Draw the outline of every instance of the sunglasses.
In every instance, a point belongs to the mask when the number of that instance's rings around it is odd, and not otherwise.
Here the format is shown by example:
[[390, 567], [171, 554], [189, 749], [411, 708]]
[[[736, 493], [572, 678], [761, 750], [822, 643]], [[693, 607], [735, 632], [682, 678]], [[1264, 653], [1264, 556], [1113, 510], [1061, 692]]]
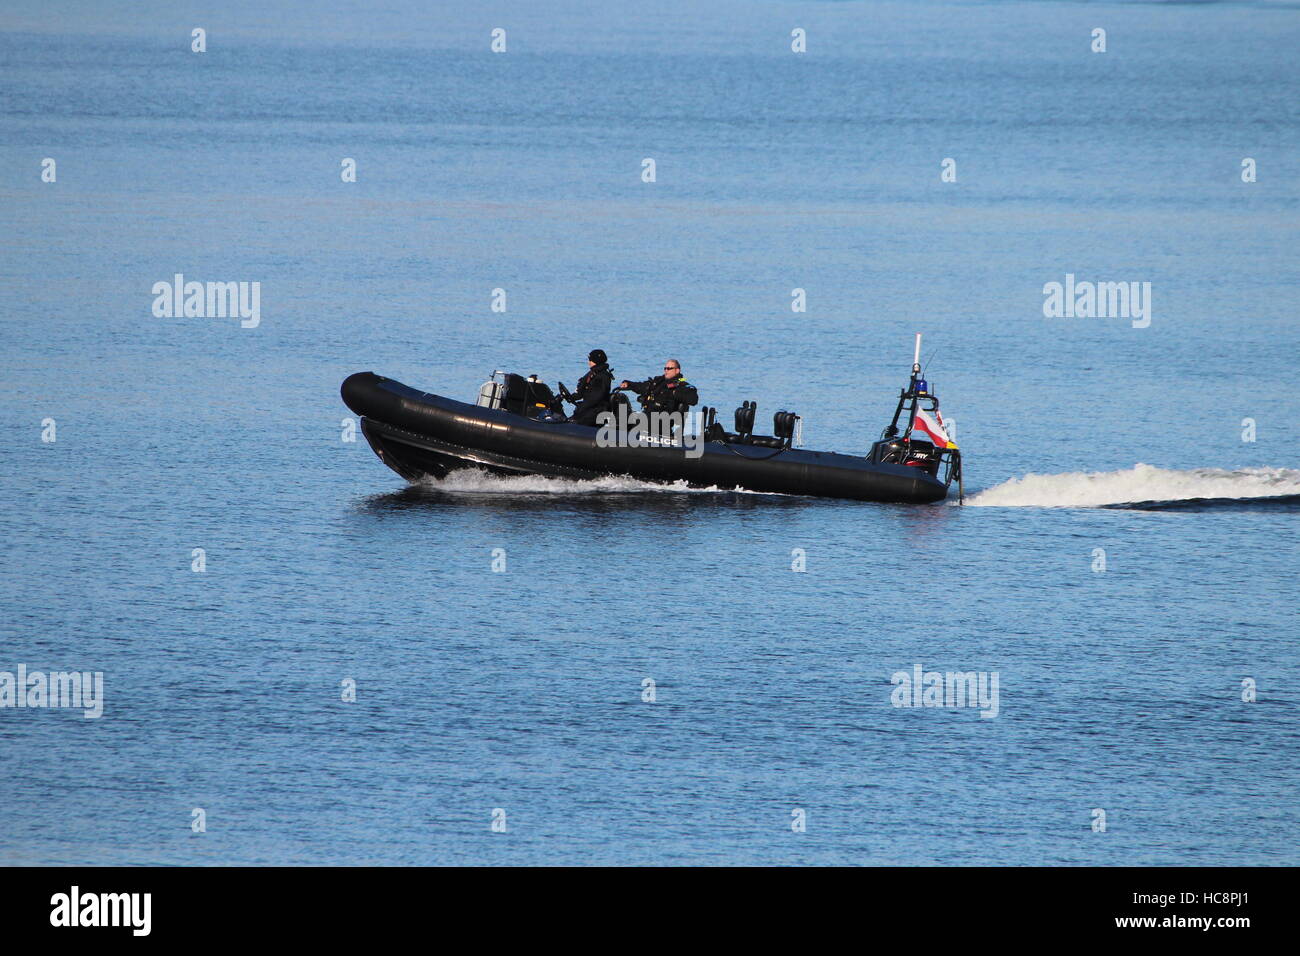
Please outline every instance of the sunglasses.
[[678, 366], [665, 366], [663, 370], [675, 370], [679, 368]]

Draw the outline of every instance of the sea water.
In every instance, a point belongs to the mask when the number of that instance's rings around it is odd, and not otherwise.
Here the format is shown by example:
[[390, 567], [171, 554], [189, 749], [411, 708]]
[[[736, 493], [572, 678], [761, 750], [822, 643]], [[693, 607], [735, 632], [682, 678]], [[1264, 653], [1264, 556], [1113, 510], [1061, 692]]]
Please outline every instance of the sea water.
[[[45, 3], [0, 11], [0, 259], [5, 387], [0, 392], [0, 671], [102, 673], [102, 715], [68, 706], [0, 707], [0, 863], [1241, 864], [1300, 862], [1297, 376], [1300, 13], [1285, 4], [864, 3], [420, 4], [383, 5]], [[742, 399], [803, 415], [805, 446], [863, 454], [892, 414], [920, 330], [924, 364], [966, 460], [966, 506], [885, 506], [714, 490], [466, 474], [410, 487], [373, 456], [337, 393], [345, 375], [367, 369], [466, 402], [498, 367], [574, 385], [591, 347], [608, 351], [617, 379], [650, 377], [672, 356], [725, 424]], [[259, 320], [154, 305], [176, 274], [200, 283], [258, 283]], [[1138, 283], [1146, 316], [1093, 305], [1054, 314], [1049, 285]], [[998, 707], [929, 705], [904, 682], [981, 674]]]

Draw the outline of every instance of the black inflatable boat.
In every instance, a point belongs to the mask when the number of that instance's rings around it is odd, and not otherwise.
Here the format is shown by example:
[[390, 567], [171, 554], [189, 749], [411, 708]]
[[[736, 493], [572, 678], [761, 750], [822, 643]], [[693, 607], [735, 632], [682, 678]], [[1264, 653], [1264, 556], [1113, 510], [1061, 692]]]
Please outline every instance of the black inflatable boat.
[[580, 480], [618, 474], [650, 482], [884, 502], [931, 503], [944, 500], [954, 479], [961, 486], [961, 454], [945, 433], [937, 401], [921, 374], [918, 349], [909, 386], [901, 391], [892, 422], [865, 457], [797, 448], [800, 416], [784, 411], [775, 413], [773, 436], [754, 435], [755, 405], [747, 401], [736, 412], [735, 431], [729, 432], [716, 422], [716, 408], [700, 408], [693, 431], [685, 421], [655, 423], [631, 411], [625, 397], [618, 391], [601, 428], [564, 421], [560, 401], [567, 391], [559, 384], [560, 397], [537, 378], [494, 372], [475, 405], [420, 391], [370, 372], [354, 373], [342, 383], [343, 402], [361, 417], [361, 430], [380, 459], [407, 481], [444, 477], [455, 469], [476, 468], [504, 475], [540, 475]]

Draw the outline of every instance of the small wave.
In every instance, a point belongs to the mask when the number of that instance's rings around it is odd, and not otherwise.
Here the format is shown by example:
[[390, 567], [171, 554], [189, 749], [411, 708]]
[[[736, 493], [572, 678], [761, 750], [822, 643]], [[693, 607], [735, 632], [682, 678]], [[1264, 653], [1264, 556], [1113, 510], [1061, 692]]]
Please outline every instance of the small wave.
[[1107, 509], [1130, 510], [1201, 511], [1217, 510], [1256, 511], [1271, 510], [1300, 511], [1300, 493], [1291, 495], [1267, 496], [1240, 498], [1225, 498], [1201, 497], [1186, 499], [1111, 504], [1100, 506]]
[[1171, 470], [1138, 463], [1130, 469], [1107, 472], [1051, 474], [1031, 474], [1010, 480], [969, 497], [965, 503], [970, 506], [1005, 507], [1177, 509], [1248, 505], [1293, 504], [1300, 495], [1300, 470], [1281, 468], [1246, 468], [1234, 470], [1207, 468]]

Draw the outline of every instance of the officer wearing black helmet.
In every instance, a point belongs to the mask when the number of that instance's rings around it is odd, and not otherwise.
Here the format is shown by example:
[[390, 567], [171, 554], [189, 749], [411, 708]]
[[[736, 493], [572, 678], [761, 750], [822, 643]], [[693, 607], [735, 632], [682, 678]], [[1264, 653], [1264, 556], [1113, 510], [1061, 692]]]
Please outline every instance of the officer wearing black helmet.
[[589, 370], [578, 382], [573, 393], [568, 398], [576, 404], [570, 422], [596, 427], [596, 420], [599, 413], [610, 410], [610, 398], [612, 382], [612, 371], [608, 365], [606, 353], [600, 349], [593, 349], [588, 356]]

